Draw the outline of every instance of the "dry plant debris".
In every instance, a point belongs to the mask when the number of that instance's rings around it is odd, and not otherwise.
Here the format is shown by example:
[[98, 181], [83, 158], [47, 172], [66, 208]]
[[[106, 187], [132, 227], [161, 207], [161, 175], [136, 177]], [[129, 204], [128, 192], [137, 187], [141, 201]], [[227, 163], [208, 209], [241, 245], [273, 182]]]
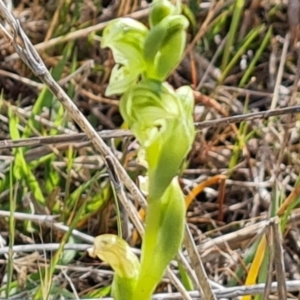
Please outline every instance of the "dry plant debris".
[[[122, 1], [6, 1], [6, 7], [20, 23], [25, 33], [16, 40], [16, 27], [12, 27], [0, 10], [0, 141], [0, 298], [21, 299], [61, 297], [78, 299], [108, 297], [113, 274], [108, 266], [87, 256], [85, 249], [89, 248], [95, 236], [104, 233], [117, 233], [119, 222], [135, 253], [139, 254], [140, 238], [136, 231], [143, 232], [139, 211], [146, 206], [144, 198], [133, 182], [142, 186], [138, 176], [145, 174], [137, 156], [138, 145], [123, 125], [118, 109], [118, 97], [106, 98], [104, 94], [113, 63], [111, 52], [100, 48], [102, 31], [108, 21], [121, 16], [129, 16], [144, 22], [149, 11], [149, 3], [140, 0]], [[188, 84], [193, 88], [196, 103], [194, 115], [198, 132], [184, 172], [180, 178], [182, 188], [186, 194], [188, 227], [195, 245], [177, 256], [193, 283], [184, 279], [176, 261], [170, 267], [168, 274], [157, 290], [153, 299], [198, 299], [199, 269], [195, 268], [192, 252], [200, 256], [209, 282], [216, 297], [224, 299], [250, 299], [250, 295], [260, 294], [262, 299], [298, 299], [300, 286], [299, 178], [299, 113], [300, 107], [298, 90], [300, 67], [299, 32], [299, 1], [201, 1], [184, 1], [196, 21], [189, 27], [189, 38], [184, 60], [168, 79], [174, 88]], [[16, 47], [28, 54], [26, 44], [27, 38], [34, 45], [47, 69], [73, 103], [99, 134], [105, 154], [94, 147], [91, 138], [84, 133], [45, 86], [41, 73], [33, 73], [22, 61], [16, 52]], [[121, 174], [122, 190], [110, 184], [114, 174]], [[119, 164], [110, 157], [118, 157]], [[52, 289], [46, 289], [51, 281]]]

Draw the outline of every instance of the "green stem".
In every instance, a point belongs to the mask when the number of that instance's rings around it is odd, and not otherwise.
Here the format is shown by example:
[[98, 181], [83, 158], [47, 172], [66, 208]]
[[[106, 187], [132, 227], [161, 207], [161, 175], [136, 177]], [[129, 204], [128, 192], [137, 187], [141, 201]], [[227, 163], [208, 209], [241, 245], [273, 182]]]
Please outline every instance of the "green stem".
[[157, 285], [163, 276], [168, 265], [175, 256], [182, 243], [185, 220], [185, 207], [184, 198], [177, 178], [174, 178], [171, 184], [169, 185], [161, 199], [149, 199], [149, 203], [146, 220], [146, 229], [143, 244], [142, 251], [140, 275], [139, 276], [133, 300], [143, 299], [144, 300], [150, 299]]

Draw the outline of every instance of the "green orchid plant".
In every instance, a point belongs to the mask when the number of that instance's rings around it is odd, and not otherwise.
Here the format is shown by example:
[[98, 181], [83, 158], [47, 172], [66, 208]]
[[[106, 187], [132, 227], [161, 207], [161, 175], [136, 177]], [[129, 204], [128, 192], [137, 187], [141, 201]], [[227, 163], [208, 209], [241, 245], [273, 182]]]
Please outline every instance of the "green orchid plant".
[[[184, 159], [190, 150], [195, 134], [192, 115], [194, 106], [194, 100], [192, 90], [187, 86], [174, 90], [165, 80], [181, 61], [186, 43], [186, 32], [189, 22], [181, 13], [179, 2], [175, 5], [167, 0], [155, 0], [152, 5], [149, 17], [150, 30], [140, 22], [127, 18], [121, 18], [111, 21], [104, 30], [102, 40], [102, 47], [109, 47], [112, 51], [116, 64], [112, 71], [106, 95], [121, 94], [120, 111], [125, 121], [139, 142], [148, 166], [148, 204], [140, 264], [138, 263], [126, 242], [119, 238], [109, 235], [98, 236], [91, 252], [111, 265], [115, 272], [112, 288], [112, 295], [118, 300], [131, 300], [150, 299], [157, 285], [161, 280], [168, 265], [180, 248], [183, 238], [185, 219], [185, 208], [184, 197], [178, 182], [177, 175]], [[134, 268], [134, 272], [119, 271], [127, 268]], [[105, 241], [99, 244], [99, 239]]]

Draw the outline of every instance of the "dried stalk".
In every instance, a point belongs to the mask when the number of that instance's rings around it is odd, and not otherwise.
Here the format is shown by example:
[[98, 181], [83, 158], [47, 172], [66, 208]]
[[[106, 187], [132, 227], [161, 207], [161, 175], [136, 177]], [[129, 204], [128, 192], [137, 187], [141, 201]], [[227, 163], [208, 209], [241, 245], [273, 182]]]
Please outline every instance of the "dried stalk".
[[[232, 123], [236, 123], [244, 121], [248, 121], [258, 119], [265, 119], [269, 118], [273, 116], [277, 116], [291, 114], [300, 113], [300, 106], [298, 105], [296, 106], [292, 106], [280, 109], [270, 110], [259, 112], [245, 114], [222, 118], [219, 119], [200, 122], [195, 123], [195, 128], [200, 129], [211, 127], [215, 127], [219, 125], [227, 125]], [[68, 134], [58, 135], [54, 137], [38, 137], [16, 140], [6, 140], [0, 141], [0, 149], [9, 148], [23, 147], [53, 144], [66, 143], [73, 143], [78, 142], [87, 141], [87, 134], [83, 133], [76, 134]], [[115, 130], [107, 130], [96, 133], [101, 136], [102, 139], [110, 138], [123, 137], [130, 137], [134, 135], [128, 130], [124, 130], [119, 129]]]

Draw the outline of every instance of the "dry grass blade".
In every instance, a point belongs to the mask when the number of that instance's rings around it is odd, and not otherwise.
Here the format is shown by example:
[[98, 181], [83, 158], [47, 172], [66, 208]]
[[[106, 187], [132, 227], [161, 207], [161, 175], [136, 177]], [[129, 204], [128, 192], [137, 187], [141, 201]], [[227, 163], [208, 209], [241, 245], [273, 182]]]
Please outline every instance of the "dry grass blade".
[[[256, 294], [262, 294], [266, 284], [258, 284], [251, 286], [241, 286], [229, 288], [219, 289], [214, 290], [217, 299], [235, 298], [247, 294], [255, 295]], [[170, 293], [166, 296], [164, 292], [163, 294], [157, 294], [152, 297], [152, 300], [175, 300], [182, 299], [180, 293]], [[287, 289], [290, 292], [296, 292], [299, 290], [300, 280], [296, 280], [292, 281], [286, 281]], [[196, 300], [207, 300], [200, 297], [198, 291], [194, 291], [189, 293], [191, 299]], [[26, 295], [26, 293], [22, 293], [10, 298], [14, 300], [20, 299]], [[273, 282], [271, 286], [271, 291], [276, 293], [277, 289], [277, 282]], [[102, 300], [112, 300], [114, 298], [106, 297]]]
[[263, 297], [263, 300], [268, 300], [270, 295], [271, 289], [272, 280], [272, 276], [274, 257], [274, 251], [273, 242], [274, 242], [272, 226], [271, 227], [269, 223], [268, 225], [267, 232], [266, 236], [268, 249], [269, 249], [268, 269], [267, 274], [266, 285]]
[[185, 51], [185, 55], [186, 54], [191, 51], [197, 42], [201, 39], [208, 29], [208, 27], [210, 23], [215, 15], [220, 10], [224, 3], [224, 1], [223, 0], [221, 1], [211, 1], [210, 6], [210, 8], [207, 16], [205, 20], [202, 24], [198, 31], [193, 40], [188, 46]]
[[[123, 207], [125, 211], [125, 214], [128, 214], [133, 221], [139, 234], [142, 236], [144, 235], [144, 229], [138, 214], [135, 214], [136, 210], [132, 203], [131, 202], [126, 200], [126, 196], [124, 190], [123, 191], [123, 186], [118, 175], [116, 165], [115, 167], [114, 161], [110, 158], [112, 157], [105, 157], [106, 163], [108, 167], [110, 174], [111, 181], [114, 186], [117, 196], [121, 203], [120, 203]], [[125, 204], [128, 206], [123, 206]], [[123, 214], [123, 218], [125, 217]]]
[[291, 39], [293, 47], [295, 48], [298, 40], [299, 38], [299, 24], [299, 20], [300, 4], [298, 0], [291, 0], [289, 1], [288, 2], [288, 16], [290, 31]]
[[277, 76], [274, 89], [273, 98], [272, 100], [270, 109], [273, 110], [276, 108], [278, 102], [279, 94], [279, 90], [281, 83], [284, 69], [284, 65], [285, 65], [288, 48], [290, 40], [290, 36], [291, 35], [287, 34], [284, 41], [284, 44], [280, 61], [280, 64], [277, 72]]
[[293, 190], [288, 197], [287, 197], [279, 208], [277, 214], [279, 217], [283, 216], [283, 215], [290, 205], [299, 197], [300, 193], [300, 184], [298, 184]]
[[203, 299], [211, 300], [215, 300], [217, 299], [214, 294], [209, 284], [208, 278], [205, 271], [201, 258], [197, 250], [191, 233], [189, 229], [188, 225], [186, 225], [185, 230], [185, 234], [184, 243], [186, 247], [192, 264], [196, 273], [196, 274], [198, 281], [198, 287], [200, 294]]
[[[12, 148], [23, 147], [33, 147], [43, 145], [73, 143], [84, 142], [88, 141], [86, 133], [78, 133], [76, 134], [65, 134], [53, 136], [37, 137], [28, 138], [16, 140], [6, 140], [0, 141], [0, 149]], [[103, 130], [97, 134], [103, 139], [117, 138], [126, 137], [131, 137], [132, 133], [128, 130]]]
[[[240, 296], [247, 295], [251, 295], [262, 294], [265, 288], [265, 284], [256, 284], [258, 285], [246, 286], [242, 286], [227, 288], [217, 290], [213, 290], [218, 300], [219, 299], [229, 298], [233, 299]], [[178, 293], [172, 293], [167, 296], [164, 294], [156, 294], [151, 300], [169, 300], [174, 299], [178, 300], [180, 296]], [[286, 281], [287, 289], [290, 292], [295, 292], [299, 290], [300, 280], [293, 281]], [[191, 297], [196, 300], [207, 300], [207, 298], [200, 297], [198, 292], [190, 292]], [[271, 292], [277, 292], [277, 282], [272, 282], [271, 287]], [[109, 298], [104, 298], [107, 299]]]
[[[41, 51], [39, 50], [44, 50], [48, 48], [53, 47], [59, 44], [80, 38], [84, 37], [93, 32], [99, 31], [104, 29], [104, 28], [108, 23], [109, 21], [105, 22], [103, 22], [99, 24], [75, 31], [63, 36], [51, 39], [51, 40], [43, 42], [34, 46], [35, 49]], [[149, 9], [148, 8], [143, 10], [132, 13], [126, 16], [128, 17], [136, 19], [142, 18], [148, 15], [149, 11]], [[11, 60], [18, 58], [19, 53], [16, 51], [17, 53], [15, 53], [8, 57], [7, 58], [8, 61]]]
[[286, 284], [285, 267], [283, 254], [282, 241], [282, 237], [279, 226], [279, 220], [280, 219], [276, 218], [270, 223], [270, 226], [272, 226], [274, 239], [274, 254], [276, 258], [275, 261], [275, 266], [277, 278], [278, 286], [278, 294], [280, 299], [287, 299], [287, 291]]
[[[55, 251], [59, 249], [60, 245], [61, 244], [55, 243], [51, 243], [49, 244], [45, 243], [43, 244], [34, 244], [28, 245], [14, 246], [12, 249], [14, 253], [22, 252], [22, 253], [26, 252], [45, 251]], [[68, 250], [85, 251], [92, 246], [89, 244], [65, 244], [64, 246], [64, 250]], [[0, 248], [0, 255], [6, 254], [10, 251], [9, 247], [4, 247]]]
[[233, 123], [239, 123], [239, 122], [252, 120], [259, 119], [266, 119], [275, 116], [300, 113], [300, 107], [298, 104], [297, 106], [293, 106], [284, 108], [251, 113], [240, 115], [229, 117], [222, 118], [217, 120], [213, 120], [195, 123], [195, 125], [197, 129], [201, 129], [210, 127], [214, 127], [220, 125], [225, 125]]
[[[221, 125], [227, 125], [233, 123], [238, 123], [244, 121], [248, 121], [258, 119], [267, 119], [273, 116], [278, 116], [283, 115], [300, 113], [300, 105], [283, 108], [252, 113], [221, 118], [216, 120], [212, 120], [200, 122], [195, 123], [195, 128], [200, 129], [214, 127]], [[65, 143], [74, 143], [84, 141], [88, 141], [86, 133], [80, 133], [76, 134], [72, 133], [73, 134], [58, 135], [51, 137], [35, 137], [26, 139], [14, 140], [6, 140], [0, 141], [0, 149], [22, 147], [30, 147], [42, 145]], [[124, 137], [130, 137], [134, 135], [128, 130], [117, 129], [119, 130], [106, 130], [96, 133], [103, 139], [117, 138]]]

